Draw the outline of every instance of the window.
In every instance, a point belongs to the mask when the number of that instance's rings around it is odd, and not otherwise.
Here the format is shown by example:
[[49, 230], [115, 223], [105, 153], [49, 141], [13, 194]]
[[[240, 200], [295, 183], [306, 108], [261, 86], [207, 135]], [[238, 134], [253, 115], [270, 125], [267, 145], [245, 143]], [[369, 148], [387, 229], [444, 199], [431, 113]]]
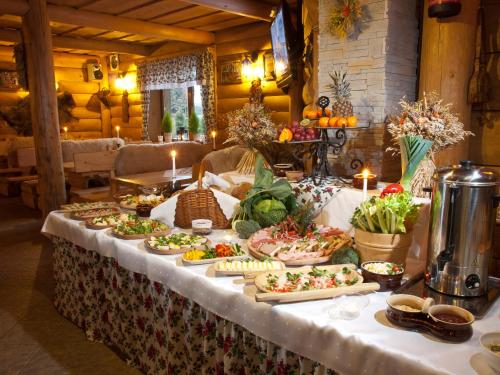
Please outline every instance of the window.
[[162, 117], [166, 112], [170, 112], [174, 124], [173, 133], [173, 138], [180, 140], [182, 134], [182, 139], [188, 139], [187, 137], [189, 118], [192, 112], [194, 111], [198, 117], [202, 128], [202, 132], [204, 132], [203, 116], [200, 85], [197, 85], [193, 87], [168, 89], [162, 90]]

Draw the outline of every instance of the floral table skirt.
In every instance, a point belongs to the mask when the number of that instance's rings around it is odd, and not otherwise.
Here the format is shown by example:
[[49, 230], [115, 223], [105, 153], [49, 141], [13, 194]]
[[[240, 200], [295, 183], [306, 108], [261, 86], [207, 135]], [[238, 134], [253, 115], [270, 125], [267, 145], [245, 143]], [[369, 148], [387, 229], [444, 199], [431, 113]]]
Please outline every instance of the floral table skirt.
[[82, 248], [61, 238], [54, 238], [55, 306], [60, 313], [83, 329], [90, 340], [102, 342], [119, 350], [131, 365], [149, 374], [333, 374], [334, 372], [317, 363], [279, 347], [254, 335], [249, 331], [206, 310], [196, 303], [171, 290], [163, 284], [151, 281], [144, 275], [132, 272], [120, 266], [116, 260]]

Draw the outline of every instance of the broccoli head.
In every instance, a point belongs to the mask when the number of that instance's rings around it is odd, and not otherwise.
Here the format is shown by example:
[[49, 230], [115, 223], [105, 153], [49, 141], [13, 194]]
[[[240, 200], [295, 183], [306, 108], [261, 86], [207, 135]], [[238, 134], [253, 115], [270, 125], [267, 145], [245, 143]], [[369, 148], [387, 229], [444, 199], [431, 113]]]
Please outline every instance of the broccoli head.
[[253, 220], [239, 220], [235, 222], [234, 226], [234, 230], [238, 233], [240, 238], [243, 239], [248, 239], [252, 234], [261, 229], [261, 227], [258, 222], [257, 222]]
[[332, 264], [346, 264], [351, 263], [357, 265], [355, 266], [359, 266], [359, 261], [360, 261], [358, 253], [353, 248], [347, 247], [345, 247], [335, 251], [332, 256]]

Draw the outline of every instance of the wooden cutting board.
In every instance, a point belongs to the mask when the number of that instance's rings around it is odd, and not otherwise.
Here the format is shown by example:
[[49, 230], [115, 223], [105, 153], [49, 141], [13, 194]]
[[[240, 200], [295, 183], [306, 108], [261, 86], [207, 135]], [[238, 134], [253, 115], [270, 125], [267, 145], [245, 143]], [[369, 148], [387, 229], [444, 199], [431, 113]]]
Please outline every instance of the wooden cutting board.
[[[281, 293], [277, 292], [269, 292], [266, 288], [268, 274], [280, 275], [289, 271], [285, 270], [281, 271], [271, 271], [259, 274], [255, 279], [255, 285], [259, 291], [255, 296], [256, 301], [261, 302], [271, 302], [284, 303], [305, 301], [332, 298], [338, 296], [373, 291], [378, 290], [381, 286], [377, 283], [363, 283], [363, 277], [357, 272], [355, 264], [342, 264], [338, 265], [319, 266], [320, 269], [326, 269], [331, 272], [340, 272], [345, 266], [358, 274], [358, 282], [353, 285], [334, 288], [313, 290]], [[304, 267], [291, 271], [294, 273], [299, 272], [308, 273], [313, 267]]]
[[350, 286], [327, 289], [296, 292], [280, 293], [273, 292], [263, 293], [258, 293], [254, 296], [257, 302], [266, 302], [287, 303], [313, 300], [326, 299], [336, 297], [342, 295], [348, 295], [379, 290], [380, 286], [378, 283], [363, 283]]

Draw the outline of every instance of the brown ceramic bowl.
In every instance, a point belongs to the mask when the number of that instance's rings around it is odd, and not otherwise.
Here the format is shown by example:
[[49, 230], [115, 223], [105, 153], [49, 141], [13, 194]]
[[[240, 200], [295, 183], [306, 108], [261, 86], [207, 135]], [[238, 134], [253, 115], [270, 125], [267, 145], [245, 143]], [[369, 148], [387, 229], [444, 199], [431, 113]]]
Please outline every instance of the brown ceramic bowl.
[[428, 330], [435, 336], [448, 341], [460, 342], [468, 340], [472, 335], [472, 324], [475, 319], [474, 315], [467, 310], [456, 306], [441, 304], [438, 305], [430, 306], [427, 311], [428, 317]]
[[279, 164], [274, 164], [273, 167], [274, 172], [276, 176], [281, 177], [285, 177], [286, 171], [289, 171], [293, 169], [293, 164], [289, 163], [283, 163]]
[[297, 182], [301, 181], [304, 177], [304, 172], [302, 171], [286, 171], [286, 178], [291, 182]]
[[387, 298], [387, 302], [388, 306], [386, 310], [386, 316], [392, 323], [406, 328], [415, 329], [420, 329], [426, 320], [426, 314], [422, 313], [426, 306], [426, 305], [432, 303], [432, 299], [424, 299], [413, 295], [403, 294], [393, 294]]
[[151, 213], [153, 206], [149, 204], [138, 204], [136, 207], [136, 212], [139, 217], [149, 217]]
[[370, 271], [364, 267], [370, 264], [383, 263], [389, 263], [391, 262], [379, 261], [369, 261], [361, 264], [362, 276], [366, 282], [376, 282], [380, 284], [380, 291], [392, 290], [400, 286], [404, 272], [404, 267], [397, 265], [401, 270], [401, 272], [394, 275], [390, 275], [377, 273]]
[[[387, 300], [386, 318], [392, 323], [398, 326], [405, 328], [429, 333], [442, 340], [453, 342], [463, 342], [468, 340], [472, 335], [472, 324], [474, 320], [474, 316], [467, 310], [455, 306], [447, 305], [432, 305], [434, 302], [432, 298], [423, 299], [412, 295], [400, 294], [392, 294]], [[453, 322], [443, 318], [443, 314], [452, 317]], [[461, 322], [456, 321], [457, 316]]]

